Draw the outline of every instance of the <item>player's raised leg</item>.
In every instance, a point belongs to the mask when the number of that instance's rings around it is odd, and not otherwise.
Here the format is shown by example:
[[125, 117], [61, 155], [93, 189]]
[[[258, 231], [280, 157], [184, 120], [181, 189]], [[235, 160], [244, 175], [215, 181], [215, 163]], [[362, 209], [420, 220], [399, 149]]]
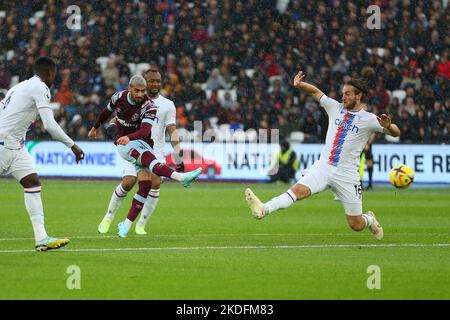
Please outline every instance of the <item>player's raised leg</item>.
[[339, 199], [343, 207], [346, 214], [348, 225], [355, 231], [361, 231], [365, 229], [369, 229], [377, 240], [382, 240], [383, 236], [383, 229], [372, 211], [363, 214], [362, 205], [362, 186], [355, 181], [353, 182], [344, 182], [341, 180], [333, 180], [331, 183], [331, 187]]
[[25, 205], [31, 221], [34, 233], [36, 246], [35, 245], [37, 251], [45, 251], [53, 249], [57, 249], [63, 247], [69, 243], [69, 239], [63, 238], [61, 239], [49, 237], [45, 229], [44, 212], [41, 197], [41, 185], [37, 173], [32, 173], [19, 180], [24, 188], [24, 193]]
[[139, 181], [138, 184], [139, 188], [133, 199], [131, 207], [129, 211], [126, 219], [118, 225], [118, 230], [119, 228], [118, 235], [121, 237], [126, 237], [132, 225], [139, 213], [142, 209], [151, 188], [151, 181], [145, 180], [143, 181]]
[[98, 227], [98, 232], [103, 234], [108, 232], [111, 224], [113, 221], [116, 213], [121, 206], [127, 195], [129, 191], [133, 188], [135, 184], [137, 179], [135, 175], [127, 175], [122, 178], [122, 182], [117, 186], [112, 195], [108, 208], [107, 212]]
[[284, 193], [263, 204], [250, 189], [246, 189], [245, 193], [246, 199], [251, 209], [253, 216], [257, 219], [261, 219], [267, 215], [278, 210], [286, 208], [294, 204], [297, 200], [301, 200], [306, 198], [313, 194], [323, 191], [328, 187], [328, 177], [327, 172], [323, 170], [319, 164], [314, 164], [302, 177], [296, 184]]
[[159, 199], [160, 191], [161, 178], [159, 176], [152, 174], [151, 180], [152, 182], [152, 186], [150, 191], [148, 195], [143, 208], [141, 214], [140, 218], [136, 225], [135, 229], [135, 233], [139, 235], [146, 235], [145, 227], [147, 222], [150, 218], [156, 207]]
[[[177, 181], [181, 182], [183, 187], [188, 187], [192, 182], [196, 180], [203, 170], [200, 167], [192, 171], [183, 173], [177, 172], [164, 164], [158, 161], [150, 151], [146, 151], [139, 157], [134, 158], [141, 164], [149, 169], [153, 173], [159, 176], [167, 177]], [[130, 156], [133, 156], [132, 152]]]
[[382, 227], [376, 218], [374, 213], [371, 211], [369, 211], [364, 214], [354, 215], [350, 213], [347, 213], [347, 221], [349, 226], [355, 231], [361, 231], [368, 228], [377, 240], [382, 240], [384, 235], [383, 229]]
[[258, 219], [262, 219], [267, 215], [276, 211], [287, 208], [293, 204], [298, 200], [304, 199], [310, 196], [311, 192], [310, 188], [305, 185], [298, 183], [284, 193], [278, 196], [273, 198], [269, 201], [265, 203], [262, 203], [257, 196], [253, 193], [251, 189], [247, 188], [245, 191], [245, 196], [248, 204], [252, 212], [254, 218]]

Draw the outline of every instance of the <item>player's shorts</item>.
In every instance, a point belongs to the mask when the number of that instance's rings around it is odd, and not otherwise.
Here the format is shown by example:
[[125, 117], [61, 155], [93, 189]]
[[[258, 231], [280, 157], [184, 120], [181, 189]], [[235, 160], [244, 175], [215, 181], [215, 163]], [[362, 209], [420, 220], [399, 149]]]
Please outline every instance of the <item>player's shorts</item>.
[[37, 172], [33, 164], [33, 161], [26, 148], [24, 147], [20, 149], [10, 149], [6, 148], [2, 145], [0, 145], [0, 175], [7, 175], [11, 174], [16, 180], [20, 182], [23, 178], [29, 175]]
[[[144, 170], [149, 171], [149, 169], [144, 166], [140, 165], [138, 161], [144, 152], [148, 151], [153, 154], [153, 149], [145, 142], [141, 140], [131, 140], [128, 144], [124, 145], [119, 145], [117, 146], [120, 156], [125, 160], [123, 166], [123, 176], [131, 175], [132, 176], [137, 176], [138, 172]], [[164, 157], [160, 156], [152, 162], [151, 166], [157, 163], [165, 163]], [[134, 156], [131, 155], [134, 154]]]
[[362, 189], [356, 173], [356, 179], [347, 177], [335, 167], [319, 161], [313, 164], [313, 165], [297, 183], [307, 186], [311, 190], [311, 194], [319, 193], [329, 188], [331, 188], [338, 200], [342, 203], [344, 210], [347, 215], [362, 215]]
[[[122, 165], [123, 171], [122, 177], [128, 176], [132, 176], [137, 177], [138, 170], [137, 169], [135, 165], [135, 164], [130, 163], [130, 162], [123, 159], [122, 161]], [[160, 155], [158, 155], [157, 158], [158, 162], [161, 163], [165, 164], [166, 162], [164, 157]]]

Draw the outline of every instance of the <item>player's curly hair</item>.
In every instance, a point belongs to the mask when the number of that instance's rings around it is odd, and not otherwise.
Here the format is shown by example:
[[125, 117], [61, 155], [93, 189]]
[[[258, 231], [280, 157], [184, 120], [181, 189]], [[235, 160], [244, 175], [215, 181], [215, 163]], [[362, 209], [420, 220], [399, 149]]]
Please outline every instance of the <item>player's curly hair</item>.
[[362, 93], [362, 98], [363, 98], [367, 95], [369, 91], [367, 86], [367, 82], [362, 78], [351, 78], [347, 83], [347, 85], [350, 85], [354, 87], [356, 92], [354, 93], [358, 94]]
[[34, 72], [39, 75], [44, 74], [45, 74], [50, 70], [56, 68], [56, 62], [52, 58], [45, 56], [40, 56], [34, 63]]

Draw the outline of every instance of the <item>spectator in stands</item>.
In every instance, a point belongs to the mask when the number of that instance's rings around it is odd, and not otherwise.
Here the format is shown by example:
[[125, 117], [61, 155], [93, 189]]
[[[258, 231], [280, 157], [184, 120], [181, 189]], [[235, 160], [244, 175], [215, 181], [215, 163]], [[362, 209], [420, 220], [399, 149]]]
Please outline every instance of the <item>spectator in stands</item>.
[[107, 87], [113, 87], [115, 88], [118, 83], [119, 79], [119, 69], [117, 68], [113, 59], [109, 59], [107, 63], [106, 68], [102, 71], [102, 75], [104, 82]]
[[219, 69], [215, 68], [216, 69], [213, 69], [206, 83], [206, 89], [208, 90], [227, 89], [228, 89], [228, 86], [223, 77], [219, 74]]
[[[83, 13], [81, 32], [69, 32], [61, 22], [62, 2], [47, 0], [2, 1], [2, 7], [7, 13], [5, 18], [0, 18], [0, 62], [4, 64], [9, 75], [4, 75], [0, 69], [0, 87], [9, 85], [12, 76], [19, 76], [19, 82], [32, 75], [32, 63], [37, 55], [48, 54], [59, 60], [59, 64], [72, 72], [68, 85], [72, 93], [72, 106], [65, 112], [82, 115], [83, 124], [88, 110], [105, 107], [110, 94], [122, 87], [120, 77], [131, 77], [130, 63], [148, 63], [159, 67], [165, 78], [164, 90], [184, 115], [183, 127], [191, 126], [190, 121], [202, 120], [223, 109], [222, 105], [205, 105], [206, 90], [235, 89], [239, 106], [235, 109], [246, 126], [248, 113], [252, 114], [254, 121], [273, 127], [279, 126], [279, 114], [287, 120], [287, 113], [293, 113], [296, 119], [306, 120], [311, 114], [313, 125], [307, 120], [308, 141], [318, 141], [328, 123], [320, 111], [303, 110], [306, 103], [301, 95], [287, 84], [298, 69], [306, 67], [308, 77], [331, 96], [340, 100], [340, 89], [334, 79], [341, 78], [345, 82], [352, 76], [362, 75], [364, 68], [374, 69], [371, 87], [377, 93], [376, 80], [381, 77], [384, 88], [389, 91], [407, 90], [407, 97], [413, 97], [415, 109], [424, 109], [427, 117], [431, 117], [434, 102], [438, 100], [444, 113], [450, 110], [447, 7], [440, 1], [392, 1], [382, 9], [382, 30], [366, 30], [358, 20], [358, 12], [365, 12], [367, 5], [363, 0], [346, 3], [335, 1], [330, 9], [320, 2], [316, 7], [312, 1], [290, 1], [278, 11], [276, 1], [244, 1], [234, 0], [210, 1], [205, 5], [200, 1], [135, 1], [109, 0], [107, 6], [101, 1], [79, 4]], [[368, 105], [369, 110], [382, 109], [387, 100], [384, 93], [375, 95]], [[396, 117], [400, 117], [397, 101], [391, 97], [386, 110]], [[430, 141], [444, 141], [446, 127], [437, 126], [437, 132]], [[55, 81], [53, 97], [61, 90], [64, 77], [61, 73]], [[98, 57], [113, 57], [104, 71], [96, 61]], [[39, 9], [46, 13], [31, 26], [29, 19]], [[426, 129], [426, 136], [432, 137], [431, 123]], [[185, 85], [195, 90], [195, 94], [188, 94]], [[201, 88], [191, 85], [188, 80], [199, 84]], [[419, 128], [411, 128], [417, 137]], [[277, 84], [272, 79], [280, 79], [281, 87]], [[41, 130], [37, 124], [30, 130]], [[416, 88], [411, 95], [409, 87]], [[229, 119], [226, 113], [221, 121]], [[296, 130], [303, 129], [303, 122]], [[389, 2], [381, 1], [381, 6]]]
[[11, 76], [10, 72], [3, 62], [1, 60], [0, 63], [0, 89], [9, 89], [9, 88], [11, 81]]

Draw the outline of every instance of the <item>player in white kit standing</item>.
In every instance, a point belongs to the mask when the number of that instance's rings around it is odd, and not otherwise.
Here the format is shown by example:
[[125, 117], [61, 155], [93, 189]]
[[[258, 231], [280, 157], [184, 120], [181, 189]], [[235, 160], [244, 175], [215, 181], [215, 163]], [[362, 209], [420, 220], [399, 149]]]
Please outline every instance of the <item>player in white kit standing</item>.
[[30, 217], [34, 232], [37, 251], [45, 251], [62, 247], [69, 243], [69, 239], [56, 239], [48, 236], [44, 224], [44, 213], [41, 198], [41, 185], [30, 155], [24, 145], [25, 135], [30, 125], [39, 114], [45, 128], [53, 138], [65, 144], [75, 155], [77, 163], [84, 158], [84, 153], [65, 133], [54, 119], [53, 112], [50, 105], [50, 89], [56, 75], [56, 63], [50, 57], [41, 57], [36, 60], [34, 65], [35, 75], [29, 79], [21, 82], [9, 90], [4, 98], [0, 103], [0, 175], [6, 175], [11, 174], [24, 188], [25, 205]]
[[[123, 161], [123, 176], [122, 180], [113, 193], [106, 213], [98, 227], [99, 233], [107, 233], [116, 213], [125, 199], [129, 191], [133, 188], [137, 181], [147, 181], [151, 182], [151, 188], [148, 195], [141, 213], [140, 219], [135, 226], [135, 233], [139, 235], [146, 235], [145, 226], [155, 209], [158, 202], [160, 193], [161, 177], [143, 170], [137, 173], [135, 166], [126, 161]], [[147, 94], [157, 107], [156, 121], [152, 127], [151, 135], [154, 142], [153, 148], [156, 159], [161, 163], [165, 163], [164, 149], [165, 141], [165, 132], [169, 136], [175, 155], [180, 155], [179, 137], [176, 130], [176, 109], [174, 103], [160, 94], [162, 79], [160, 72], [155, 69], [149, 69], [144, 74], [147, 84]], [[185, 170], [181, 159], [174, 159], [177, 164], [177, 171], [181, 172]]]
[[301, 70], [294, 78], [294, 86], [312, 96], [324, 108], [328, 115], [329, 123], [326, 139], [326, 144], [322, 150], [320, 158], [294, 186], [283, 194], [263, 204], [250, 189], [245, 189], [245, 196], [254, 217], [260, 219], [279, 209], [287, 208], [297, 201], [331, 188], [343, 206], [349, 226], [356, 231], [361, 231], [368, 227], [378, 241], [383, 237], [383, 230], [372, 211], [362, 214], [362, 192], [358, 170], [360, 162], [360, 154], [372, 133], [381, 132], [396, 137], [400, 135], [400, 130], [396, 125], [391, 123], [391, 119], [384, 114], [379, 117], [363, 109], [362, 99], [367, 90], [363, 81], [359, 79], [353, 79], [343, 86], [342, 103], [328, 97], [316, 87], [303, 81], [305, 76]]

